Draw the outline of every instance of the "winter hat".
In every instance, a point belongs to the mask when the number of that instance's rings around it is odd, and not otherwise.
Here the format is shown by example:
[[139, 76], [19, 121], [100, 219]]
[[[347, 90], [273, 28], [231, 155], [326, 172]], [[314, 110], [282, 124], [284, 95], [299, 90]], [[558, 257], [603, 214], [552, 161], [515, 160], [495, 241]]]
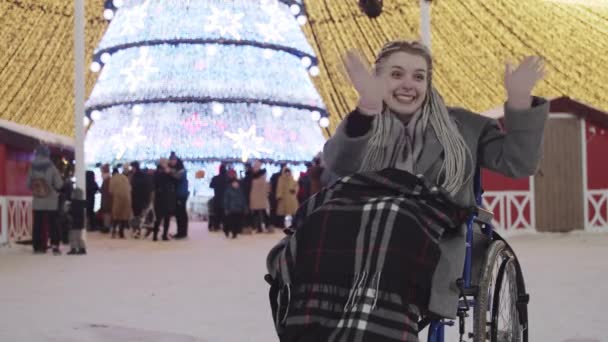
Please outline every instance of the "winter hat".
[[230, 179], [237, 179], [237, 174], [235, 170], [233, 169], [231, 169], [227, 171], [228, 177]]
[[170, 154], [169, 160], [177, 160], [178, 158], [175, 152], [173, 150]]

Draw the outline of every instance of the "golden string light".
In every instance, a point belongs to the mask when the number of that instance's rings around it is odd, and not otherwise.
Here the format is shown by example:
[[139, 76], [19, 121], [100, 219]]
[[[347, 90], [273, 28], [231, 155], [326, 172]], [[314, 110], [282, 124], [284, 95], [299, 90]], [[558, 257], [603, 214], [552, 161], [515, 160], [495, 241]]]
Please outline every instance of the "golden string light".
[[[546, 58], [548, 75], [536, 90], [537, 94], [549, 97], [566, 95], [598, 108], [608, 110], [608, 55], [608, 7], [579, 5], [568, 2], [533, 0], [507, 0], [496, 2], [471, 0], [467, 1], [433, 1], [432, 36], [435, 68], [434, 83], [450, 105], [460, 106], [479, 112], [498, 106], [505, 98], [502, 82], [505, 59], [520, 60], [524, 55], [537, 54]], [[69, 136], [73, 135], [73, 17], [73, 2], [64, 0], [0, 0], [0, 93], [0, 118]], [[400, 38], [411, 39], [419, 37], [419, 15], [418, 0], [397, 0], [385, 1], [382, 15], [372, 21], [359, 10], [356, 0], [306, 0], [309, 21], [304, 30], [319, 58], [321, 75], [313, 79], [331, 114], [331, 130], [356, 104], [356, 94], [343, 74], [341, 56], [348, 48], [358, 47], [370, 62], [379, 48], [388, 40]], [[86, 59], [91, 62], [92, 52], [108, 26], [103, 17], [103, 1], [87, 0]], [[94, 85], [97, 75], [87, 70], [87, 95]]]
[[[498, 106], [506, 99], [503, 84], [504, 64], [506, 60], [517, 61], [527, 55], [539, 55], [545, 58], [548, 73], [545, 80], [535, 89], [535, 94], [547, 97], [566, 95], [595, 107], [608, 110], [608, 55], [608, 7], [603, 7], [537, 0], [509, 0], [489, 2], [484, 0], [438, 1], [432, 3], [432, 30], [434, 65], [434, 83], [449, 105], [464, 107], [477, 112], [482, 112]], [[331, 114], [331, 131], [355, 107], [356, 95], [343, 73], [340, 57], [347, 49], [355, 47], [360, 49], [370, 62], [383, 43], [393, 39], [419, 39], [419, 1], [397, 0], [385, 1], [382, 15], [376, 19], [369, 19], [358, 8], [357, 1], [306, 0], [309, 19], [305, 31], [319, 58], [322, 73], [314, 80]]]
[[[73, 1], [61, 0], [0, 0], [0, 52], [0, 118], [64, 135], [73, 136], [73, 89], [74, 69], [73, 46]], [[107, 23], [103, 17], [103, 1], [86, 0], [86, 61], [91, 61], [93, 51], [107, 27]], [[87, 68], [86, 82], [87, 94], [92, 90], [97, 74], [91, 73]]]

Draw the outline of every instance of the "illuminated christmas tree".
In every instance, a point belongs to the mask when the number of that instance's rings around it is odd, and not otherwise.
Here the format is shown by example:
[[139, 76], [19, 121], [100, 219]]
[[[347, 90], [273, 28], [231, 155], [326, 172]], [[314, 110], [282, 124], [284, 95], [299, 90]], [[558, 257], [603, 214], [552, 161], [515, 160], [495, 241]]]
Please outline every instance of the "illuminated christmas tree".
[[174, 151], [185, 160], [215, 166], [219, 160], [243, 161], [253, 159], [298, 163], [311, 160], [322, 148], [324, 141], [322, 129], [328, 125], [326, 109], [309, 76], [318, 74], [316, 58], [299, 25], [306, 22], [302, 1], [273, 0], [113, 0], [104, 14], [111, 22], [94, 54], [96, 59], [90, 68], [100, 70], [101, 74], [86, 104], [87, 112], [93, 123], [87, 134], [85, 149], [88, 163], [138, 160], [152, 162]]

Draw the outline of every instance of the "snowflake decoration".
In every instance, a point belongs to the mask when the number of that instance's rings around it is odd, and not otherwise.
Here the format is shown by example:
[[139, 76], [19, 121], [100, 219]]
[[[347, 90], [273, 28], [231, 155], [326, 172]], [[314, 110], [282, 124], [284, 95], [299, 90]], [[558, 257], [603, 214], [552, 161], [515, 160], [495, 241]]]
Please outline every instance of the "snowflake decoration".
[[134, 117], [130, 125], [122, 128], [121, 132], [110, 137], [110, 141], [114, 147], [117, 151], [116, 155], [116, 159], [121, 159], [126, 151], [130, 149], [133, 150], [137, 144], [141, 142], [146, 141], [147, 137], [142, 134], [143, 128], [139, 123], [139, 117]]
[[212, 7], [212, 13], [208, 17], [207, 23], [204, 29], [205, 32], [209, 32], [218, 31], [221, 36], [225, 36], [229, 34], [236, 39], [240, 41], [241, 37], [239, 32], [242, 28], [242, 24], [241, 21], [244, 17], [244, 13], [233, 13], [229, 10], [221, 10], [215, 7]]
[[258, 33], [262, 35], [265, 42], [285, 42], [285, 34], [289, 29], [289, 22], [284, 13], [279, 7], [278, 2], [272, 1], [262, 7], [270, 21], [266, 23], [257, 23], [256, 26]]
[[153, 66], [153, 62], [152, 58], [148, 54], [148, 47], [142, 47], [139, 51], [139, 56], [136, 60], [132, 60], [128, 68], [123, 68], [119, 73], [126, 76], [126, 81], [128, 84], [129, 92], [134, 93], [138, 88], [140, 83], [147, 82], [150, 75], [159, 71], [159, 69]]
[[123, 21], [124, 23], [122, 27], [121, 34], [124, 35], [133, 35], [144, 29], [145, 25], [145, 20], [147, 16], [147, 12], [149, 4], [149, 0], [147, 0], [139, 6], [133, 6], [132, 8], [128, 8], [122, 9], [127, 17], [127, 19]]
[[261, 158], [261, 152], [269, 153], [271, 150], [263, 146], [265, 141], [263, 137], [256, 136], [256, 126], [252, 125], [246, 132], [240, 127], [236, 133], [225, 132], [225, 135], [229, 138], [234, 141], [233, 148], [241, 150], [241, 158], [244, 163], [249, 159], [250, 155], [257, 158]]

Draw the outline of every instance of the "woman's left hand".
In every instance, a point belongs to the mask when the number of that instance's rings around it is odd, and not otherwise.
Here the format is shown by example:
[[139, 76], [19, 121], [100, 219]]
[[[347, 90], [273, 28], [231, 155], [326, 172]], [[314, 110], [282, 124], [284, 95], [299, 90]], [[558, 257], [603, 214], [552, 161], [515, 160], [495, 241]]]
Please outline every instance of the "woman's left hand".
[[505, 78], [505, 87], [508, 97], [507, 103], [510, 109], [525, 109], [530, 108], [532, 101], [532, 91], [538, 82], [543, 79], [545, 73], [543, 59], [537, 56], [530, 56], [525, 58], [521, 64], [516, 69], [511, 63], [506, 63]]

